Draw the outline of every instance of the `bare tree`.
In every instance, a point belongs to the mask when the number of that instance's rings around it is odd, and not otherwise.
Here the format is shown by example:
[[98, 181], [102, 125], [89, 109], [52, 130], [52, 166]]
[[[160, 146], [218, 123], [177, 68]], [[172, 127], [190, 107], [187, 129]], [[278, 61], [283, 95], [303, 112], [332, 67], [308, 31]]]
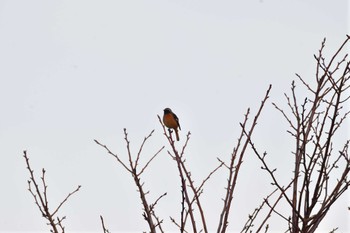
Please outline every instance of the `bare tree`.
[[[348, 152], [349, 140], [345, 140], [343, 146], [337, 149], [333, 146], [338, 146], [336, 135], [340, 127], [344, 122], [349, 113], [345, 104], [348, 104], [349, 96], [350, 63], [347, 59], [348, 54], [340, 55], [350, 38], [348, 37], [328, 62], [324, 56], [325, 40], [323, 41], [318, 55], [314, 55], [316, 62], [315, 88], [297, 74], [298, 78], [309, 94], [301, 99], [297, 94], [295, 81], [291, 86], [291, 95], [285, 95], [290, 114], [275, 104], [275, 108], [281, 113], [289, 124], [290, 128], [288, 132], [295, 141], [294, 158], [294, 175], [290, 184], [284, 186], [275, 174], [275, 169], [270, 168], [266, 160], [266, 152], [260, 153], [250, 139], [252, 149], [263, 164], [263, 169], [267, 171], [283, 198], [278, 200], [284, 200], [290, 210], [290, 217], [276, 211], [274, 207], [270, 208], [288, 222], [288, 231], [295, 233], [299, 232], [308, 233], [315, 232], [317, 228], [335, 202], [350, 186], [350, 181], [348, 177], [350, 170], [350, 158]], [[292, 189], [290, 195], [285, 191], [290, 188]], [[251, 138], [247, 132], [247, 137]]]
[[60, 209], [67, 201], [72, 195], [79, 191], [81, 187], [80, 185], [72, 192], [68, 194], [62, 202], [52, 211], [49, 207], [48, 195], [47, 190], [48, 186], [45, 179], [46, 170], [42, 168], [42, 176], [40, 177], [42, 185], [41, 189], [34, 175], [34, 171], [31, 167], [29, 162], [29, 158], [26, 151], [22, 152], [26, 163], [27, 169], [29, 171], [30, 177], [28, 181], [28, 190], [34, 198], [35, 203], [43, 217], [48, 221], [47, 225], [51, 226], [50, 232], [57, 233], [61, 232], [65, 233], [65, 228], [62, 221], [66, 219], [66, 217], [55, 217]]
[[[182, 147], [178, 147], [172, 137], [172, 129], [166, 129], [159, 115], [158, 118], [170, 147], [168, 154], [175, 163], [180, 180], [181, 192], [181, 210], [178, 218], [170, 217], [171, 221], [178, 227], [180, 232], [201, 232], [208, 233], [207, 217], [204, 205], [201, 198], [204, 191], [204, 186], [218, 170], [222, 168], [227, 169], [227, 181], [217, 228], [217, 233], [223, 233], [228, 232], [229, 220], [233, 209], [233, 201], [243, 161], [248, 152], [249, 146], [260, 161], [262, 169], [268, 174], [272, 181], [273, 189], [253, 211], [249, 216], [241, 232], [267, 232], [270, 227], [268, 222], [273, 215], [286, 222], [286, 232], [299, 233], [314, 233], [335, 202], [342, 196], [349, 187], [350, 158], [348, 151], [350, 141], [345, 139], [339, 147], [338, 132], [350, 112], [345, 108], [350, 98], [349, 90], [350, 64], [343, 50], [350, 40], [348, 35], [346, 40], [334, 54], [329, 61], [324, 57], [325, 39], [315, 59], [316, 63], [315, 87], [297, 74], [299, 82], [306, 91], [304, 96], [300, 98], [296, 83], [292, 81], [290, 94], [285, 94], [287, 110], [273, 103], [274, 107], [280, 112], [289, 125], [288, 131], [295, 145], [292, 155], [294, 160], [294, 168], [290, 182], [283, 183], [275, 172], [277, 168], [271, 168], [267, 159], [267, 152], [260, 152], [253, 142], [253, 136], [258, 120], [267, 101], [271, 90], [271, 84], [267, 90], [255, 115], [250, 122], [250, 109], [248, 109], [240, 126], [241, 131], [228, 161], [218, 158], [219, 162], [197, 186], [193, 178], [191, 171], [186, 162], [185, 152], [190, 139], [189, 131]], [[96, 140], [97, 144], [102, 147], [131, 175], [139, 193], [143, 209], [142, 215], [147, 223], [151, 233], [163, 232], [163, 220], [155, 213], [155, 208], [158, 203], [167, 193], [162, 194], [154, 201], [150, 203], [141, 177], [152, 162], [163, 150], [164, 146], [149, 157], [146, 163], [141, 165], [140, 158], [146, 143], [152, 135], [154, 130], [143, 140], [136, 155], [131, 154], [130, 143], [126, 129], [124, 129], [124, 138], [127, 150], [127, 154], [124, 159]], [[79, 191], [80, 187], [70, 193], [66, 197], [53, 211], [49, 209], [45, 172], [43, 168], [41, 177], [42, 189], [35, 178], [25, 150], [24, 156], [30, 176], [28, 183], [28, 189], [41, 213], [51, 227], [51, 233], [65, 232], [62, 222], [65, 218], [56, 217], [58, 211], [73, 194]], [[109, 233], [102, 216], [100, 216], [103, 233]], [[287, 214], [280, 209], [288, 210]], [[261, 211], [266, 207], [268, 211]], [[330, 231], [336, 232], [337, 228]]]

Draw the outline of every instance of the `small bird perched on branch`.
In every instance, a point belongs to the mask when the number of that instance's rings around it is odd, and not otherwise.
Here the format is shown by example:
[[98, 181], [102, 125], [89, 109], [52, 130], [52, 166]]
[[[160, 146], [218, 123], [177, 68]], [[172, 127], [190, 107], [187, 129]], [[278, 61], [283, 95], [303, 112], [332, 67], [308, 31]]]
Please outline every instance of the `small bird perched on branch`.
[[178, 129], [181, 130], [180, 123], [179, 125], [179, 120], [175, 113], [174, 114], [170, 108], [165, 108], [164, 110], [163, 121], [164, 125], [170, 129], [174, 129], [176, 136], [176, 140], [179, 141]]

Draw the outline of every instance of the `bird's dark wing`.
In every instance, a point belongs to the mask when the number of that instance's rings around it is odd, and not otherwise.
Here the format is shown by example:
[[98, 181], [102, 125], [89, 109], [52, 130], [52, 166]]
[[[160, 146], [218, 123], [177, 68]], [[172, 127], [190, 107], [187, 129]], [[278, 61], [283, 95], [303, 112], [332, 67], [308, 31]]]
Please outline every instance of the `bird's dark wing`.
[[175, 113], [173, 113], [174, 118], [176, 121], [180, 130], [181, 130], [181, 129], [180, 125], [179, 120]]

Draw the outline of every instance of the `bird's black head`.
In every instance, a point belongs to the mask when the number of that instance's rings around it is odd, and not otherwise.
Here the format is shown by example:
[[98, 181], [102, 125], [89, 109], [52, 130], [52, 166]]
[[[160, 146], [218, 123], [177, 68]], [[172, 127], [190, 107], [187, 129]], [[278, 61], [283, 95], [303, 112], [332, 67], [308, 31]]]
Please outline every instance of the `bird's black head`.
[[164, 110], [164, 114], [167, 114], [172, 112], [173, 111], [169, 108], [165, 108]]

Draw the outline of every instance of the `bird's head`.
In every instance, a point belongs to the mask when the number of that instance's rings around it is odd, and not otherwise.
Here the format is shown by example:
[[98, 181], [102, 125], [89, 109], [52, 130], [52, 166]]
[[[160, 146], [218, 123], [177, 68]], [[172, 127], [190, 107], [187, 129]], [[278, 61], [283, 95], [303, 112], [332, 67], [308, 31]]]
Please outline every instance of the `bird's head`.
[[165, 108], [164, 110], [164, 114], [171, 113], [173, 111], [169, 108]]

